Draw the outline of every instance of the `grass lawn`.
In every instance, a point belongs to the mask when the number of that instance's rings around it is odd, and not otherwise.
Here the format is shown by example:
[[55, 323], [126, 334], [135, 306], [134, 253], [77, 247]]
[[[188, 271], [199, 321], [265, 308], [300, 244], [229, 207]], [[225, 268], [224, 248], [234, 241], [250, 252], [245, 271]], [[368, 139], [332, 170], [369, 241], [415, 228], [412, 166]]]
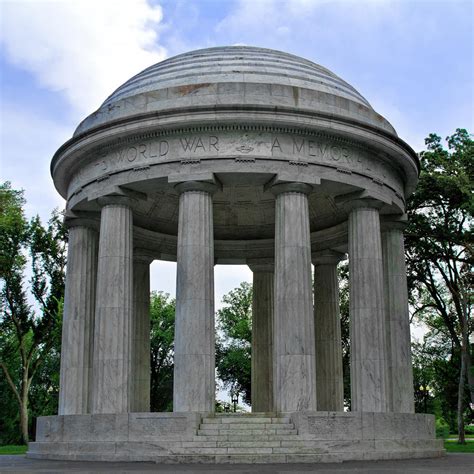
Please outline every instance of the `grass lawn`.
[[468, 443], [464, 445], [457, 444], [457, 440], [445, 440], [445, 448], [447, 452], [471, 453], [473, 453], [474, 455], [474, 442], [470, 441], [466, 442]]
[[8, 445], [4, 446], [0, 446], [0, 455], [18, 455], [25, 454], [27, 450], [27, 446], [25, 445]]

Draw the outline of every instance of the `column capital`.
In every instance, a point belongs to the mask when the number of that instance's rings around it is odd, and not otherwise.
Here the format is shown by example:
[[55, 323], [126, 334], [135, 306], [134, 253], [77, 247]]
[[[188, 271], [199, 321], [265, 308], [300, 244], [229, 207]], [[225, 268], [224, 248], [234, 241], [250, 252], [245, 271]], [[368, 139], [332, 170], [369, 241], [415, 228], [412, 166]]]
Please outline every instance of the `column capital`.
[[174, 185], [174, 189], [180, 194], [191, 191], [200, 191], [208, 193], [212, 195], [219, 190], [220, 186], [214, 182], [189, 180], [191, 181], [186, 181], [180, 182]]
[[392, 204], [385, 199], [386, 198], [379, 196], [365, 190], [336, 196], [334, 200], [336, 205], [343, 208], [348, 212], [361, 208], [380, 209], [384, 206]]
[[151, 264], [155, 258], [153, 254], [145, 249], [135, 248], [133, 254], [133, 261], [138, 263]]
[[300, 182], [281, 182], [276, 184], [271, 185], [268, 189], [270, 192], [276, 196], [280, 194], [287, 193], [301, 193], [307, 195], [313, 190], [313, 186], [309, 184]]
[[274, 273], [274, 259], [269, 259], [263, 258], [257, 259], [247, 259], [247, 264], [253, 273]]
[[401, 215], [387, 215], [381, 216], [381, 231], [386, 232], [392, 230], [399, 230], [403, 232], [408, 224], [408, 218], [406, 214]]
[[328, 250], [323, 250], [311, 253], [311, 257], [313, 265], [337, 265], [340, 261], [345, 259], [347, 257], [344, 253], [327, 249]]
[[108, 206], [116, 206], [131, 207], [134, 201], [134, 199], [128, 196], [122, 195], [105, 195], [97, 198], [98, 205], [102, 208]]
[[85, 227], [89, 228], [98, 232], [100, 227], [100, 219], [94, 217], [88, 213], [83, 213], [79, 212], [77, 213], [67, 209], [64, 214], [64, 225], [69, 229], [75, 227]]

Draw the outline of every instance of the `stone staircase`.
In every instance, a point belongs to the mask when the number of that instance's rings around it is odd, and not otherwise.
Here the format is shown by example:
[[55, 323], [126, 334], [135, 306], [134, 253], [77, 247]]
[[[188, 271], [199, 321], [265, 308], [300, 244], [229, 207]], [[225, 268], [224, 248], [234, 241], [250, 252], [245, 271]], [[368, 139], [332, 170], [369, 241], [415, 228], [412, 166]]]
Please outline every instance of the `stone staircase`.
[[321, 454], [315, 456], [314, 442], [309, 442], [299, 435], [290, 418], [266, 413], [254, 413], [250, 414], [232, 414], [218, 415], [203, 418], [196, 435], [192, 441], [182, 443], [174, 452], [185, 462], [185, 457], [206, 458], [208, 462], [211, 457], [215, 463], [271, 463], [306, 462], [311, 461], [306, 457], [311, 457], [312, 462], [322, 461]]
[[276, 441], [282, 438], [289, 439], [297, 439], [297, 432], [289, 417], [277, 417], [265, 414], [241, 414], [231, 415], [227, 414], [203, 418], [197, 433], [197, 437], [204, 440], [220, 442], [221, 441], [230, 442], [234, 441], [237, 442], [249, 441], [249, 436], [252, 436], [252, 440], [269, 441]]

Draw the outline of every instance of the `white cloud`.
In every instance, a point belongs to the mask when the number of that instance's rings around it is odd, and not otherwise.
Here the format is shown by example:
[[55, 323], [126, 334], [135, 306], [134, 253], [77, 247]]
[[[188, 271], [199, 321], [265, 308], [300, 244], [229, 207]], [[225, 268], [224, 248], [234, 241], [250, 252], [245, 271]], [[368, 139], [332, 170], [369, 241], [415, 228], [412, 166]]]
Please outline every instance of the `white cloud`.
[[[309, 45], [316, 47], [315, 39], [329, 43], [337, 43], [342, 33], [347, 34], [355, 29], [364, 32], [370, 31], [377, 24], [398, 15], [398, 4], [385, 0], [372, 0], [361, 2], [357, 0], [288, 0], [284, 1], [266, 0], [237, 0], [227, 15], [215, 27], [217, 34], [223, 34], [236, 38], [257, 38], [262, 40], [267, 44], [282, 41], [281, 36], [286, 35], [290, 41], [287, 45], [292, 45], [296, 37], [302, 37], [307, 41], [300, 42], [300, 48]], [[286, 49], [282, 45], [279, 49]]]
[[176, 263], [173, 262], [154, 260], [150, 267], [150, 285], [151, 291], [161, 291], [170, 294], [174, 299], [176, 295]]
[[27, 202], [26, 211], [28, 218], [38, 213], [45, 223], [49, 218], [51, 210], [56, 207], [62, 208], [64, 204], [63, 200], [55, 190], [49, 172], [50, 159], [55, 151], [71, 134], [71, 128], [36, 115], [29, 110], [23, 108], [17, 104], [3, 103], [2, 108], [0, 135], [0, 152], [1, 156], [0, 173], [2, 180], [10, 180], [14, 189], [24, 189]]
[[[223, 307], [222, 300], [223, 296], [240, 285], [242, 281], [252, 282], [252, 273], [247, 265], [217, 265], [214, 267], [215, 287], [215, 307], [216, 311]], [[176, 295], [176, 263], [172, 262], [159, 261], [155, 260], [151, 266], [151, 290], [162, 291], [169, 294], [174, 298]]]
[[9, 62], [34, 74], [42, 87], [63, 93], [78, 114], [90, 113], [119, 85], [144, 68], [165, 58], [166, 50], [158, 44], [158, 32], [162, 18], [162, 10], [159, 5], [151, 6], [144, 0], [88, 0], [24, 1], [2, 3], [2, 27], [0, 31], [0, 41], [3, 45]]
[[246, 281], [251, 283], [253, 279], [253, 275], [252, 272], [247, 265], [217, 265], [214, 267], [215, 283], [215, 303], [216, 311], [223, 307], [222, 300], [223, 296], [233, 289], [238, 287], [242, 281]]

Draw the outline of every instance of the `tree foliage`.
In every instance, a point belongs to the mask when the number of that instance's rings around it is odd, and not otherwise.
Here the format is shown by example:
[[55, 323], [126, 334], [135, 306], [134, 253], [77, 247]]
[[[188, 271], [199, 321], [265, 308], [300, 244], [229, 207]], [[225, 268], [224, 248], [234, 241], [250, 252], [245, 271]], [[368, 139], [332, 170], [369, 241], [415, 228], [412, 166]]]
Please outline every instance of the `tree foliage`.
[[[0, 367], [5, 377], [5, 381], [18, 406], [21, 440], [27, 443], [29, 438], [29, 419], [32, 384], [46, 359], [58, 368], [53, 359], [59, 359], [60, 334], [66, 258], [66, 231], [63, 226], [61, 216], [55, 211], [47, 226], [43, 226], [38, 216], [29, 221], [25, 217], [23, 208], [25, 203], [23, 192], [12, 189], [9, 182], [0, 185], [0, 277], [1, 283], [0, 296], [1, 300], [0, 333]], [[58, 390], [52, 383], [54, 377], [49, 376], [47, 393], [51, 394]], [[28, 286], [25, 279], [28, 272], [31, 276]], [[39, 386], [35, 386], [33, 391], [38, 397]]]
[[450, 432], [457, 432], [457, 395], [459, 375], [459, 352], [455, 351], [448, 338], [442, 333], [436, 333], [436, 331], [429, 331], [425, 336], [422, 342], [416, 342], [412, 344], [415, 411], [419, 413], [433, 413], [439, 421], [448, 425]]
[[150, 356], [151, 368], [151, 379], [150, 383], [151, 391], [150, 403], [151, 407], [151, 411], [157, 412], [172, 411], [173, 407], [173, 381], [174, 359], [174, 334], [175, 312], [175, 300], [170, 298], [168, 294], [155, 291], [151, 293], [150, 306], [150, 313], [151, 331], [150, 338], [151, 352]]
[[350, 411], [351, 403], [350, 365], [350, 330], [349, 307], [349, 266], [347, 260], [338, 265], [339, 291], [340, 314], [341, 334], [342, 352], [343, 374], [344, 398], [344, 404]]
[[224, 307], [217, 312], [216, 365], [218, 376], [222, 381], [225, 388], [242, 394], [244, 400], [249, 406], [251, 402], [251, 349], [252, 327], [252, 284], [243, 281], [238, 287], [223, 296]]
[[[433, 133], [425, 140], [428, 149], [420, 154], [421, 168], [420, 178], [417, 189], [408, 202], [409, 224], [406, 233], [406, 245], [410, 299], [415, 308], [414, 316], [424, 322], [433, 333], [445, 336], [453, 346], [452, 358], [457, 357], [459, 361], [458, 376], [458, 426], [460, 441], [464, 441], [465, 390], [470, 388], [472, 402], [474, 402], [474, 375], [471, 362], [472, 357], [469, 337], [473, 329], [471, 316], [473, 300], [472, 286], [473, 280], [472, 272], [473, 256], [472, 236], [474, 203], [473, 187], [474, 171], [474, 143], [465, 129], [457, 129], [453, 135], [447, 138], [447, 148], [443, 148], [442, 139]], [[466, 378], [470, 381], [466, 386]]]

